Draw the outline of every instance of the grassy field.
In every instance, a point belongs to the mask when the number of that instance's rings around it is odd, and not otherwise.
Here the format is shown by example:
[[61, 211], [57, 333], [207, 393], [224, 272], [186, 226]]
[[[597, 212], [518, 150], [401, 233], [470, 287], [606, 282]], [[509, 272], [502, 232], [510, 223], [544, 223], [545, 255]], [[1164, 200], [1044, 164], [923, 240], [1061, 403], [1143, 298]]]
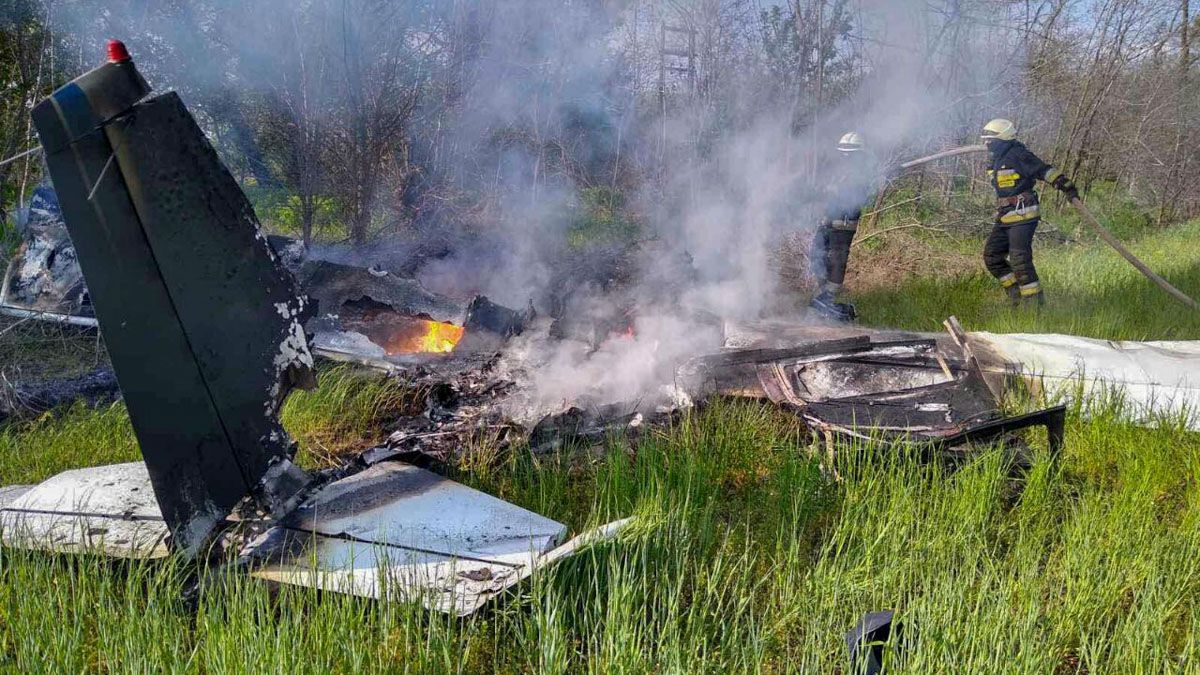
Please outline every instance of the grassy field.
[[[984, 448], [963, 466], [921, 462], [905, 448], [873, 444], [842, 448], [833, 473], [820, 466], [795, 418], [761, 404], [719, 400], [633, 447], [613, 441], [602, 461], [583, 466], [569, 457], [510, 456], [502, 464], [461, 470], [454, 477], [569, 524], [573, 531], [630, 514], [640, 520], [617, 541], [597, 547], [541, 575], [475, 618], [456, 620], [400, 604], [384, 604], [293, 589], [272, 590], [242, 577], [220, 578], [193, 608], [180, 598], [189, 570], [177, 563], [116, 564], [100, 559], [0, 551], [0, 668], [10, 671], [347, 672], [850, 672], [843, 634], [867, 611], [893, 607], [906, 625], [907, 646], [888, 651], [892, 672], [1066, 673], [1200, 672], [1200, 438], [1168, 420], [1153, 430], [1127, 424], [1117, 406], [1098, 401], [1070, 411], [1064, 453], [1051, 458], [1035, 437], [1032, 468], [1014, 473], [1001, 450]], [[1200, 337], [1199, 323], [1097, 245], [1041, 246], [1038, 251], [1051, 302], [1042, 313], [1011, 313], [989, 280], [974, 272], [871, 290], [854, 299], [872, 323], [936, 330], [946, 314], [958, 314], [969, 329], [1066, 331], [1105, 337], [1181, 339]], [[119, 405], [93, 412], [79, 407], [0, 429], [0, 483], [34, 482], [66, 467], [133, 459], [137, 453], [123, 408]], [[323, 372], [321, 389], [292, 397], [283, 416], [310, 465], [375, 440], [380, 421], [410, 405], [410, 395], [394, 385], [341, 368]], [[1140, 235], [1133, 249], [1189, 293], [1200, 293], [1200, 223]]]
[[[1003, 332], [1056, 332], [1114, 339], [1200, 339], [1200, 316], [1161, 291], [1104, 244], [1056, 244], [1039, 237], [1035, 242], [1035, 259], [1046, 295], [1047, 305], [1042, 312], [1012, 311], [994, 279], [984, 271], [980, 260], [972, 270], [949, 277], [916, 277], [894, 287], [877, 286], [855, 297], [861, 314], [873, 324], [938, 332], [945, 317], [956, 314], [967, 329]], [[1200, 220], [1172, 228], [1146, 233], [1131, 242], [1129, 248], [1154, 270], [1195, 299], [1200, 296]], [[944, 255], [960, 254], [965, 247], [975, 257], [977, 242], [972, 240], [945, 251]], [[870, 252], [863, 263], [870, 264]]]

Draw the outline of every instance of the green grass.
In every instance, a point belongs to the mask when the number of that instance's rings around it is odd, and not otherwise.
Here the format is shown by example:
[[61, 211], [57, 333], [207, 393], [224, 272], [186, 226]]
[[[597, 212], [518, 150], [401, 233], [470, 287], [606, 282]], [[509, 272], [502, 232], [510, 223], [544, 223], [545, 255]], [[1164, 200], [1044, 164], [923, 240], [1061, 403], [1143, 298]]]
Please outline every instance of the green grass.
[[[369, 447], [387, 434], [381, 430], [385, 422], [404, 412], [411, 413], [416, 397], [393, 381], [346, 366], [325, 368], [320, 374], [320, 387], [313, 391], [296, 391], [286, 402], [280, 418], [299, 445], [298, 463], [310, 467], [328, 466], [340, 454]], [[119, 402], [92, 410], [81, 403], [27, 420], [19, 420], [0, 427], [0, 485], [36, 483], [69, 468], [139, 460], [140, 453], [124, 404]]]
[[[538, 576], [478, 615], [459, 621], [403, 603], [381, 603], [295, 588], [276, 589], [224, 570], [214, 574], [194, 606], [183, 599], [193, 570], [177, 561], [129, 564], [87, 556], [54, 556], [0, 549], [0, 670], [15, 672], [582, 672], [849, 672], [844, 634], [864, 612], [894, 607], [913, 638], [905, 650], [888, 649], [890, 672], [1057, 673], [1198, 672], [1200, 665], [1200, 437], [1168, 418], [1152, 429], [1132, 426], [1112, 400], [1069, 410], [1065, 448], [1054, 458], [1034, 434], [1032, 467], [1015, 473], [1004, 451], [986, 448], [958, 467], [922, 461], [906, 448], [874, 442], [840, 448], [833, 467], [823, 466], [796, 418], [765, 404], [718, 399], [635, 445], [614, 439], [600, 460], [583, 462], [574, 454], [537, 458], [521, 452], [455, 469], [453, 477], [566, 523], [575, 532], [622, 516], [637, 515], [637, 523], [616, 541], [594, 548]], [[1038, 248], [1051, 303], [1040, 315], [1012, 314], [983, 275], [908, 281], [895, 290], [856, 297], [865, 316], [878, 323], [938, 331], [941, 318], [956, 313], [970, 329], [1063, 331], [1107, 337], [1194, 338], [1196, 321], [1098, 244]], [[282, 416], [310, 467], [377, 440], [387, 420], [417, 404], [416, 393], [345, 367], [325, 369], [318, 390], [292, 395]], [[134, 459], [138, 452], [122, 405], [92, 411], [79, 406], [0, 429], [0, 484], [35, 482], [66, 468]], [[1142, 233], [1134, 249], [1189, 293], [1200, 293], [1200, 224]]]
[[[1112, 339], [1195, 339], [1200, 337], [1200, 316], [1155, 286], [1110, 248], [1101, 243], [1057, 245], [1040, 238], [1035, 239], [1035, 261], [1045, 290], [1047, 304], [1040, 312], [1011, 310], [996, 282], [984, 270], [980, 260], [978, 272], [947, 278], [917, 277], [892, 288], [853, 295], [861, 316], [872, 325], [940, 332], [942, 319], [956, 314], [966, 329], [1002, 332], [1056, 332]], [[1200, 220], [1152, 232], [1129, 244], [1129, 248], [1154, 270], [1194, 299], [1200, 296]]]
[[[1038, 450], [1030, 470], [1013, 476], [1003, 453], [987, 449], [958, 469], [920, 461], [903, 448], [874, 445], [841, 449], [836, 467], [840, 482], [821, 470], [792, 418], [754, 403], [719, 401], [632, 449], [614, 441], [604, 461], [585, 469], [566, 458], [513, 457], [473, 483], [580, 527], [634, 514], [640, 522], [619, 540], [572, 558], [475, 617], [457, 621], [403, 604], [380, 603], [289, 588], [276, 592], [243, 577], [220, 573], [193, 609], [180, 600], [188, 570], [178, 563], [116, 564], [98, 558], [49, 556], [4, 550], [0, 559], [0, 664], [13, 671], [149, 670], [187, 672], [287, 672], [372, 671], [461, 672], [847, 672], [844, 633], [864, 611], [895, 607], [916, 636], [908, 650], [888, 656], [906, 672], [1074, 672], [1188, 672], [1200, 664], [1200, 506], [1200, 439], [1169, 423], [1153, 431], [1129, 426], [1114, 409], [1070, 416], [1066, 449], [1059, 459]], [[79, 464], [112, 459], [90, 454], [80, 445]]]
[[0, 267], [6, 267], [8, 261], [14, 255], [19, 244], [20, 240], [15, 227], [8, 218], [0, 218], [0, 260], [6, 261]]
[[286, 401], [281, 412], [282, 423], [299, 445], [297, 460], [300, 465], [308, 467], [323, 467], [335, 463], [341, 455], [365, 449], [385, 438], [384, 426], [402, 414], [416, 414], [423, 408], [423, 397], [401, 386], [393, 379], [350, 366], [339, 365], [322, 369], [319, 373], [319, 387], [311, 391], [296, 391]]
[[140, 453], [124, 405], [119, 403], [92, 410], [79, 402], [67, 408], [44, 414], [35, 419], [12, 422], [0, 428], [0, 483], [7, 485], [36, 483], [64, 470], [78, 467], [140, 460]]

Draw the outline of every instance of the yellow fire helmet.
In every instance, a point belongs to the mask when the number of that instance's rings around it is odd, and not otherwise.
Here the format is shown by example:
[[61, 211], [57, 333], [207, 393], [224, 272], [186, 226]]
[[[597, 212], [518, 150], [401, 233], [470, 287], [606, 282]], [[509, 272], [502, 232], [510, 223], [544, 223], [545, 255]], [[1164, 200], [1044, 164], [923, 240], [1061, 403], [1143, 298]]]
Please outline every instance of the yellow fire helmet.
[[862, 151], [864, 146], [861, 135], [855, 131], [849, 131], [842, 135], [838, 143], [837, 149], [841, 152], [857, 152]]
[[1012, 121], [1001, 118], [990, 120], [985, 126], [981, 135], [982, 140], [1001, 140], [1006, 141], [1015, 139], [1016, 135], [1016, 129], [1015, 125]]

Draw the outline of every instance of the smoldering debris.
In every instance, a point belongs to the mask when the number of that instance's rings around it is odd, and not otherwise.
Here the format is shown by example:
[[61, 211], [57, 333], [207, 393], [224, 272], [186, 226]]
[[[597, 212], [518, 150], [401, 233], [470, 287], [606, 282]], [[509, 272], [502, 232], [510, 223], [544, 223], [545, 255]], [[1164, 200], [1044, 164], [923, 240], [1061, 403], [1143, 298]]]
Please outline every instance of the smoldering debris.
[[[562, 288], [549, 316], [514, 310], [477, 295], [462, 300], [430, 292], [418, 282], [380, 266], [359, 267], [309, 258], [295, 242], [263, 237], [253, 209], [177, 95], [147, 97], [149, 89], [118, 42], [113, 61], [75, 80], [38, 106], [34, 116], [96, 319], [103, 331], [145, 462], [64, 472], [35, 487], [7, 490], [0, 512], [5, 546], [54, 551], [97, 550], [117, 556], [156, 557], [168, 549], [200, 562], [213, 547], [240, 551], [241, 568], [261, 578], [376, 598], [411, 600], [442, 611], [465, 615], [542, 568], [594, 541], [615, 537], [627, 521], [616, 521], [565, 543], [566, 526], [413, 465], [457, 462], [484, 438], [493, 449], [556, 450], [642, 434], [669, 424], [680, 412], [720, 395], [771, 401], [797, 414], [818, 437], [888, 438], [960, 453], [1033, 425], [1047, 426], [1052, 448], [1062, 441], [1062, 408], [1007, 418], [964, 341], [782, 324], [743, 331], [697, 304], [686, 274], [671, 273], [653, 283], [622, 284], [627, 275], [605, 272]], [[426, 393], [422, 413], [393, 421], [389, 440], [326, 471], [309, 473], [292, 464], [295, 448], [277, 416], [291, 389], [313, 384], [313, 351], [366, 362]], [[725, 300], [757, 307], [762, 299], [741, 286]]]
[[[732, 331], [740, 341], [752, 344], [720, 355], [696, 359], [685, 368], [693, 387], [709, 392], [765, 398], [797, 413], [815, 434], [849, 439], [903, 442], [954, 455], [969, 452], [972, 446], [1013, 439], [1014, 432], [1037, 426], [1045, 427], [1050, 451], [1057, 452], [1064, 438], [1065, 407], [1060, 405], [1015, 416], [1003, 412], [1000, 397], [1006, 387], [991, 388], [984, 366], [951, 335], [926, 335], [868, 329], [777, 324], [764, 327], [743, 327]], [[792, 347], [759, 347], [754, 345], [800, 340], [807, 334], [808, 340]]]
[[[272, 234], [267, 239], [272, 253], [295, 278], [313, 310], [303, 327], [312, 337], [315, 354], [334, 359], [355, 361], [384, 368], [413, 362], [414, 358], [453, 352], [466, 337], [463, 351], [477, 351], [489, 348], [522, 331], [535, 314], [531, 307], [520, 312], [498, 304], [480, 294], [461, 300], [431, 292], [418, 281], [377, 265], [366, 267], [310, 258], [302, 241]], [[57, 211], [47, 211], [36, 226], [27, 227], [25, 242], [10, 262], [0, 303], [0, 312], [10, 316], [91, 326], [97, 325], [73, 246]], [[53, 189], [46, 185], [38, 189], [50, 203], [58, 203]]]
[[[469, 460], [470, 448], [484, 446], [494, 453], [518, 448], [536, 453], [572, 448], [585, 450], [622, 437], [633, 444], [645, 432], [666, 427], [684, 411], [719, 396], [749, 398], [773, 403], [796, 414], [823, 445], [836, 438], [906, 443], [946, 457], [963, 457], [979, 446], [998, 442], [1023, 448], [1020, 431], [1034, 427], [1044, 427], [1049, 448], [1057, 452], [1063, 441], [1065, 410], [1061, 405], [1017, 415], [1007, 414], [986, 380], [984, 368], [950, 337], [777, 322], [766, 326], [727, 325], [727, 345], [753, 337], [750, 346], [727, 347], [681, 362], [668, 377], [654, 376], [652, 362], [646, 362], [646, 380], [660, 382], [657, 388], [641, 386], [637, 397], [620, 397], [596, 381], [589, 395], [559, 399], [540, 396], [539, 382], [526, 371], [541, 367], [529, 350], [551, 353], [562, 345], [547, 333], [534, 330], [485, 361], [469, 364], [463, 361], [452, 375], [443, 370], [405, 373], [406, 382], [421, 382], [428, 392], [423, 414], [399, 420], [389, 441], [369, 453], [374, 458], [404, 457], [446, 462]], [[576, 390], [590, 391], [577, 382]], [[584, 366], [579, 377], [590, 375]]]
[[562, 275], [550, 299], [549, 316], [539, 318], [531, 308], [521, 313], [477, 295], [465, 302], [427, 291], [420, 283], [379, 266], [363, 267], [310, 259], [299, 241], [271, 236], [271, 248], [320, 308], [306, 325], [317, 355], [358, 362], [387, 371], [411, 387], [429, 392], [424, 414], [395, 421], [388, 441], [365, 455], [373, 462], [387, 457], [451, 463], [463, 459], [463, 449], [483, 445], [501, 451], [528, 444], [535, 452], [594, 445], [615, 435], [635, 438], [643, 431], [666, 423], [680, 411], [715, 394], [767, 399], [797, 411], [815, 431], [862, 437], [882, 433], [928, 439], [947, 447], [1041, 422], [1057, 430], [1055, 414], [988, 426], [999, 418], [996, 400], [982, 389], [963, 358], [927, 336], [777, 321], [748, 325], [665, 305], [688, 291], [680, 282], [691, 260], [663, 260], [677, 268], [656, 284], [632, 283], [653, 245], [592, 260], [573, 276]]
[[319, 309], [314, 318], [304, 327], [311, 334], [316, 354], [334, 359], [354, 361], [387, 370], [447, 356], [451, 354], [474, 354], [497, 348], [506, 340], [521, 333], [536, 314], [531, 307], [521, 312], [502, 306], [479, 294], [463, 301], [429, 292], [419, 282], [376, 267], [362, 268], [321, 261], [305, 261], [297, 271], [302, 288], [314, 298]]
[[22, 243], [0, 280], [0, 307], [8, 308], [11, 315], [24, 316], [44, 315], [48, 318], [64, 318], [79, 317], [78, 323], [89, 323], [94, 316], [76, 255], [61, 214], [56, 193], [47, 183], [35, 189], [26, 217], [21, 227]]
[[400, 277], [384, 269], [356, 267], [323, 261], [314, 260], [303, 262], [296, 271], [297, 279], [326, 315], [335, 317], [345, 308], [356, 303], [363, 309], [383, 305], [395, 313], [411, 316], [424, 316], [436, 321], [462, 323], [467, 308], [460, 303], [430, 293], [414, 280]]
[[[118, 557], [153, 558], [173, 552], [200, 562], [219, 549], [240, 550], [240, 568], [271, 580], [385, 599], [418, 601], [433, 609], [463, 615], [545, 566], [596, 540], [613, 537], [623, 525], [619, 521], [564, 544], [564, 525], [413, 466], [373, 458], [312, 475], [292, 463], [295, 447], [277, 417], [291, 389], [311, 382], [313, 362], [303, 324], [314, 312], [283, 261], [262, 236], [252, 209], [176, 95], [145, 98], [149, 90], [119, 41], [109, 45], [110, 62], [64, 86], [35, 109], [34, 117], [82, 270], [87, 279], [144, 461], [64, 472], [36, 486], [14, 486], [3, 491], [0, 531], [6, 546], [61, 552], [89, 551]], [[343, 304], [371, 302], [395, 312], [441, 312], [437, 299], [423, 296], [409, 284], [371, 283], [388, 275], [334, 269], [327, 296]], [[464, 403], [453, 389], [432, 387], [427, 419], [440, 424]], [[489, 321], [506, 316], [497, 308], [476, 303], [462, 308], [464, 323], [471, 306]], [[88, 176], [103, 176], [111, 164], [111, 178], [89, 186]]]

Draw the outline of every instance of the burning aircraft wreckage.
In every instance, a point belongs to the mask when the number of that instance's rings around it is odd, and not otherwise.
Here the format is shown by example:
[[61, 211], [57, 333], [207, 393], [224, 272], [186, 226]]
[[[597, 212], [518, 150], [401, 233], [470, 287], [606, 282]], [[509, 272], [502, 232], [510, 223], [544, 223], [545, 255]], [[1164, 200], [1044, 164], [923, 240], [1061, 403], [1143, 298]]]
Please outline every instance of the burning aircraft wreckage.
[[[1120, 344], [1057, 336], [996, 336], [964, 333], [952, 320], [945, 335], [921, 335], [794, 323], [737, 324], [715, 320], [713, 352], [671, 366], [669, 395], [638, 403], [602, 400], [532, 404], [523, 384], [538, 346], [575, 334], [566, 321], [505, 308], [479, 296], [463, 301], [440, 296], [393, 272], [311, 259], [298, 242], [262, 235], [252, 207], [176, 94], [153, 95], [120, 43], [111, 44], [109, 62], [59, 89], [32, 112], [56, 192], [40, 190], [26, 232], [26, 245], [5, 274], [0, 312], [100, 327], [145, 461], [67, 471], [34, 486], [10, 486], [0, 491], [0, 533], [5, 546], [63, 552], [93, 551], [124, 558], [209, 558], [213, 548], [234, 549], [245, 572], [259, 578], [378, 598], [416, 600], [431, 608], [465, 616], [546, 565], [618, 533], [627, 521], [610, 523], [566, 541], [566, 526], [423, 469], [455, 456], [462, 444], [485, 429], [541, 447], [641, 429], [659, 417], [717, 394], [770, 400], [802, 417], [821, 443], [832, 449], [836, 439], [891, 438], [955, 454], [978, 442], [1021, 442], [1014, 432], [1043, 425], [1052, 450], [1063, 442], [1063, 406], [1010, 417], [999, 410], [1003, 389], [1025, 366], [1053, 379], [1078, 376], [1078, 350], [1087, 347], [1086, 363], [1148, 404], [1147, 411], [1185, 409], [1200, 398], [1180, 375], [1179, 361], [1200, 351], [1191, 344]], [[295, 447], [277, 416], [289, 391], [315, 385], [314, 355], [365, 363], [426, 387], [426, 413], [401, 421], [386, 444], [365, 450], [338, 468], [312, 474], [291, 463]], [[601, 333], [624, 334], [631, 324], [623, 314]]]

